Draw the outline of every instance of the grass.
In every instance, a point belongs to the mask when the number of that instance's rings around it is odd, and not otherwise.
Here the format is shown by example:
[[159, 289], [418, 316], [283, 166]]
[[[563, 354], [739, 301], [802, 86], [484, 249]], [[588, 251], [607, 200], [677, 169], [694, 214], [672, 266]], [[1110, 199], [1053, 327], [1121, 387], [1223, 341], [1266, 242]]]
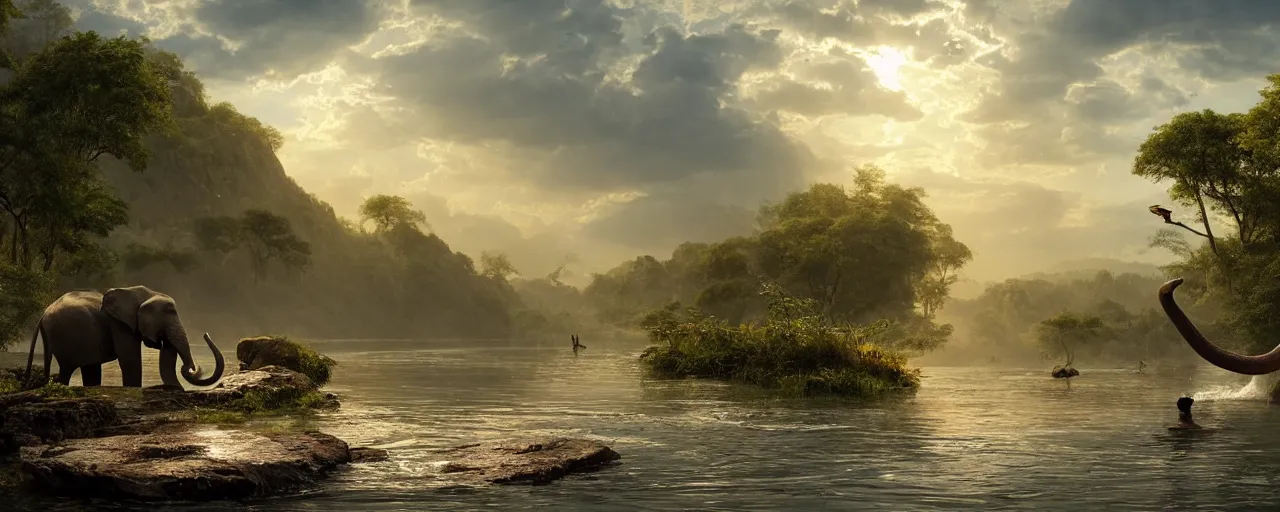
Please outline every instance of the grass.
[[321, 354], [298, 342], [290, 340], [284, 336], [264, 336], [244, 339], [237, 345], [237, 358], [241, 361], [248, 363], [260, 362], [264, 365], [278, 365], [306, 375], [318, 387], [327, 384], [331, 378], [333, 369], [338, 364], [333, 359]]
[[770, 316], [765, 323], [733, 326], [693, 309], [682, 312], [674, 305], [646, 316], [644, 326], [655, 346], [649, 348], [640, 357], [648, 369], [661, 376], [709, 378], [738, 381], [802, 396], [825, 395], [867, 397], [917, 389], [920, 383], [919, 371], [906, 368], [906, 356], [861, 341], [865, 336], [856, 330], [836, 330], [814, 310], [812, 303], [784, 296], [772, 288], [763, 292], [770, 299]]
[[328, 407], [330, 403], [323, 393], [316, 391], [307, 391], [291, 388], [284, 388], [271, 392], [254, 390], [246, 393], [243, 397], [211, 407], [195, 407], [195, 418], [197, 422], [211, 424], [234, 424], [243, 423], [251, 419], [263, 417], [298, 416], [310, 415], [316, 410]]

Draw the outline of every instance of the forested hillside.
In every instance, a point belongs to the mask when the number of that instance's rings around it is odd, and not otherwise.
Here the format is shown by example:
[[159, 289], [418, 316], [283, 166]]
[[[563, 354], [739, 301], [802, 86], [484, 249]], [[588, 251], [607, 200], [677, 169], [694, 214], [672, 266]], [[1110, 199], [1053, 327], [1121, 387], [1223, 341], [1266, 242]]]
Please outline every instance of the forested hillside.
[[[5, 220], [8, 290], [35, 289], [40, 274], [55, 280], [56, 286], [40, 295], [38, 303], [68, 289], [143, 284], [175, 296], [190, 326], [223, 339], [268, 332], [317, 337], [499, 337], [513, 334], [513, 313], [521, 309], [518, 297], [502, 275], [481, 275], [468, 256], [452, 251], [446, 242], [410, 223], [369, 230], [336, 215], [332, 208], [298, 186], [286, 173], [275, 154], [283, 142], [280, 133], [224, 103], [211, 104], [198, 78], [174, 55], [131, 41], [74, 33], [67, 9], [46, 0], [15, 1], [26, 17], [12, 20], [4, 43], [12, 58], [7, 89], [5, 108], [14, 126], [35, 113], [41, 97], [64, 93], [41, 90], [60, 85], [42, 77], [132, 71], [139, 83], [148, 84], [156, 74], [169, 93], [150, 98], [139, 108], [154, 110], [154, 122], [133, 154], [110, 148], [74, 161], [92, 171], [59, 175], [32, 142], [14, 143], [10, 153], [31, 160], [29, 176], [57, 176], [58, 181], [21, 182], [17, 170], [5, 180], [15, 198], [28, 192], [66, 201], [60, 211], [76, 210], [102, 222], [86, 228], [53, 216], [57, 209], [50, 203], [47, 223], [39, 212], [27, 215], [16, 207]], [[93, 94], [123, 94], [138, 85], [113, 75], [102, 79], [121, 81], [119, 91], [71, 90], [79, 99], [105, 109]], [[75, 202], [75, 197], [53, 196], [58, 187], [92, 190], [98, 203]], [[51, 112], [66, 130], [76, 130], [80, 113], [69, 108]], [[10, 298], [5, 322], [28, 325], [21, 302]], [[54, 133], [21, 133], [31, 141], [58, 139]], [[59, 229], [72, 230], [76, 244], [57, 241]], [[40, 257], [44, 238], [49, 238], [47, 258]], [[110, 133], [126, 138], [133, 126]]]

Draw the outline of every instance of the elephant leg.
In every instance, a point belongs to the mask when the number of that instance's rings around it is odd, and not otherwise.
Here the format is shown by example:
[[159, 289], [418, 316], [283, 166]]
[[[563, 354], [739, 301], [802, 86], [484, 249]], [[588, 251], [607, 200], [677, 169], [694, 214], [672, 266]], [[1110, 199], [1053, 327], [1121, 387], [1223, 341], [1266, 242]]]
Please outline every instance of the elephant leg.
[[60, 364], [59, 373], [57, 378], [57, 382], [65, 386], [69, 385], [71, 377], [77, 368], [68, 366], [69, 367], [62, 367]]
[[126, 387], [142, 387], [142, 346], [139, 340], [130, 332], [118, 325], [108, 322], [110, 327], [113, 347], [122, 374], [122, 385]]
[[102, 370], [101, 365], [95, 364], [90, 365], [86, 365], [79, 368], [82, 380], [82, 385], [86, 387], [97, 386], [101, 386], [102, 374]]

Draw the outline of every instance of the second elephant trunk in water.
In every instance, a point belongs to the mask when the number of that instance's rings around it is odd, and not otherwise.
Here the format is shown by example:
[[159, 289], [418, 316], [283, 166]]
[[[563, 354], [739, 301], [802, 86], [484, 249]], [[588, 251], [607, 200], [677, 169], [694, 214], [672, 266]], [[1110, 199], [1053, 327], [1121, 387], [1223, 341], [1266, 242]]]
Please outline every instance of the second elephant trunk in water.
[[1248, 375], [1260, 375], [1280, 371], [1280, 345], [1264, 355], [1252, 356], [1242, 355], [1222, 349], [1206, 339], [1184, 313], [1174, 300], [1173, 291], [1184, 282], [1181, 277], [1165, 283], [1158, 291], [1160, 303], [1166, 314], [1184, 339], [1204, 360], [1223, 369], [1236, 373]]
[[167, 333], [168, 338], [161, 348], [159, 363], [162, 382], [168, 386], [181, 386], [178, 380], [175, 367], [178, 358], [181, 358], [183, 365], [182, 378], [194, 386], [209, 386], [215, 384], [222, 378], [225, 368], [225, 361], [220, 351], [207, 332], [203, 336], [215, 359], [215, 369], [211, 375], [204, 374], [192, 357], [188, 340], [185, 330], [181, 324], [170, 326]]

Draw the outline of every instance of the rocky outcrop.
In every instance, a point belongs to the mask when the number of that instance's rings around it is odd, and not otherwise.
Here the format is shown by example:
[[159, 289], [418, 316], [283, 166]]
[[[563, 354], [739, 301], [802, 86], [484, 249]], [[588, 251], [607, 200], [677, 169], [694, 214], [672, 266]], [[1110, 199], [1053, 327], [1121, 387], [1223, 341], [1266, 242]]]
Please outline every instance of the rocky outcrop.
[[1080, 374], [1078, 370], [1070, 366], [1055, 366], [1051, 372], [1051, 376], [1054, 378], [1070, 378], [1078, 376]]
[[213, 500], [235, 500], [290, 492], [310, 487], [334, 468], [351, 460], [349, 447], [341, 439], [322, 433], [255, 433], [246, 431], [192, 428], [163, 433], [70, 440], [57, 445], [22, 448], [22, 468], [36, 487], [55, 494], [109, 499], [206, 501]]
[[337, 364], [333, 359], [318, 353], [299, 343], [282, 337], [263, 336], [243, 339], [237, 344], [236, 354], [241, 370], [254, 370], [273, 366], [277, 366], [301, 373], [307, 376], [318, 386], [322, 386], [328, 382], [333, 368]]
[[120, 417], [112, 402], [99, 398], [50, 398], [35, 392], [23, 392], [0, 397], [0, 454], [15, 453], [21, 446], [28, 446], [96, 435], [98, 431], [119, 424]]
[[619, 454], [601, 442], [581, 439], [555, 438], [542, 440], [504, 441], [466, 445], [438, 452], [437, 463], [441, 466], [441, 477], [461, 484], [545, 484], [572, 474], [594, 471], [621, 458]]

